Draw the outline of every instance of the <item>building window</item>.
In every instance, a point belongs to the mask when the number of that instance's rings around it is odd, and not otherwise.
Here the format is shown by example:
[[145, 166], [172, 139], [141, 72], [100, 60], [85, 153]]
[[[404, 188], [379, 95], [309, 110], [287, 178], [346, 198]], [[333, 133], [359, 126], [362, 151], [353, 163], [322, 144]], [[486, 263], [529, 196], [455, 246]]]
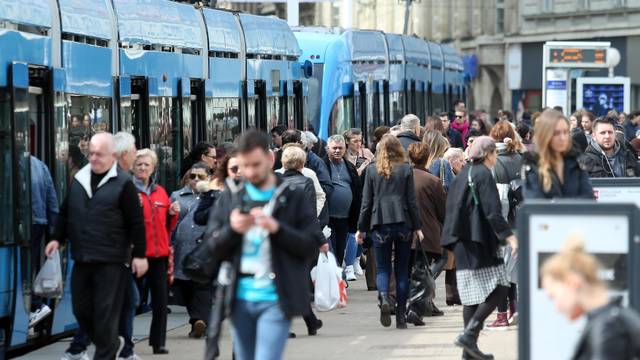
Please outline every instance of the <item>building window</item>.
[[613, 3], [613, 7], [626, 7], [627, 5], [627, 0], [612, 0], [611, 2]]
[[552, 12], [554, 7], [554, 0], [541, 0], [541, 6], [542, 12]]
[[504, 23], [505, 7], [504, 0], [496, 0], [496, 33], [499, 34], [504, 33]]
[[590, 8], [590, 0], [577, 0], [578, 8], [580, 10], [589, 10]]

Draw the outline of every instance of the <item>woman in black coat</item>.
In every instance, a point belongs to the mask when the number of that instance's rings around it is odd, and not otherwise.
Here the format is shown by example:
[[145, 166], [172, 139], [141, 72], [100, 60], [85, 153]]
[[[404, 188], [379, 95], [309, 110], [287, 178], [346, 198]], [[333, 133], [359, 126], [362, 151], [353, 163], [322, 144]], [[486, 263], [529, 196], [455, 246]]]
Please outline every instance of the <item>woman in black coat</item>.
[[463, 169], [453, 182], [448, 195], [442, 245], [454, 253], [456, 264], [456, 274], [458, 290], [463, 307], [465, 330], [456, 340], [455, 344], [465, 349], [464, 357], [476, 359], [493, 359], [492, 355], [485, 355], [477, 348], [477, 339], [485, 321], [508, 292], [509, 283], [504, 263], [500, 251], [500, 245], [507, 241], [515, 252], [517, 248], [517, 240], [513, 234], [510, 227], [502, 215], [499, 195], [491, 170], [496, 165], [497, 155], [495, 141], [489, 137], [483, 136], [475, 139], [470, 149], [469, 156], [472, 162]]
[[579, 154], [572, 149], [569, 121], [559, 112], [551, 109], [544, 111], [537, 120], [534, 133], [534, 140], [538, 150], [538, 154], [528, 154], [525, 158], [525, 199], [580, 198], [593, 199], [593, 190], [590, 184], [588, 174], [581, 169], [578, 160]]
[[585, 316], [587, 321], [572, 359], [577, 360], [606, 359], [640, 359], [640, 317], [634, 310], [622, 307], [618, 300], [610, 300], [606, 286], [600, 278], [599, 274], [601, 270], [595, 257], [585, 251], [583, 243], [575, 239], [570, 239], [561, 251], [551, 257], [543, 264], [541, 271], [542, 287], [555, 304], [557, 309], [571, 321], [575, 321]]
[[391, 308], [388, 297], [390, 275], [391, 271], [392, 251], [394, 251], [394, 266], [396, 282], [396, 329], [407, 329], [405, 313], [409, 288], [408, 273], [410, 253], [414, 233], [422, 240], [420, 209], [417, 202], [412, 166], [406, 162], [406, 155], [400, 142], [394, 135], [384, 135], [377, 147], [376, 161], [367, 167], [364, 184], [364, 188], [356, 238], [361, 245], [364, 241], [364, 233], [371, 231], [375, 250], [377, 274], [376, 283], [379, 294], [381, 324], [386, 327], [391, 325]]

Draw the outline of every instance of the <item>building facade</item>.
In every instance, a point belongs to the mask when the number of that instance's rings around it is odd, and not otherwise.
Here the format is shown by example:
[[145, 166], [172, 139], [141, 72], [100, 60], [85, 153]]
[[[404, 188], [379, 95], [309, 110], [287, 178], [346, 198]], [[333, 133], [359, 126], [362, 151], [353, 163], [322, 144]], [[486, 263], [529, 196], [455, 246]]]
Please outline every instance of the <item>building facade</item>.
[[[640, 104], [640, 62], [632, 61], [640, 54], [640, 0], [420, 0], [411, 3], [408, 25], [408, 33], [434, 41], [452, 43], [468, 60], [466, 64], [471, 75], [470, 105], [474, 108], [482, 108], [495, 115], [499, 109], [510, 109], [517, 112], [527, 109], [535, 111], [542, 106], [542, 49], [544, 42], [555, 40], [587, 40], [608, 41], [621, 52], [621, 62], [614, 70], [616, 76], [631, 76], [631, 108], [637, 108]], [[325, 26], [340, 26], [352, 20], [352, 27], [367, 29], [378, 29], [386, 32], [403, 33], [406, 3], [395, 0], [344, 0], [332, 2], [316, 3], [314, 24]], [[345, 13], [352, 13], [352, 19], [343, 19]], [[606, 76], [606, 70], [592, 75]], [[572, 77], [580, 76], [581, 72], [573, 72]]]

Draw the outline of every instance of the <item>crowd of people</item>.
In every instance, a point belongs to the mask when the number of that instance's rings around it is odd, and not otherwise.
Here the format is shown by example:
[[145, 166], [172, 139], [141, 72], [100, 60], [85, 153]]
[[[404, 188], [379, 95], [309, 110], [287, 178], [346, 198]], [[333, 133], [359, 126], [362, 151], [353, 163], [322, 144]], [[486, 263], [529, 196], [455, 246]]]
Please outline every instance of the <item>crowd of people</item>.
[[[41, 216], [40, 231], [55, 222], [55, 231], [44, 252], [48, 257], [64, 243], [70, 243], [74, 264], [72, 279], [73, 310], [80, 327], [63, 359], [87, 359], [86, 348], [92, 342], [96, 348], [95, 359], [137, 359], [132, 339], [133, 319], [149, 302], [152, 315], [149, 342], [154, 354], [169, 354], [166, 338], [168, 304], [187, 306], [191, 328], [186, 337], [201, 338], [214, 335], [224, 317], [231, 323], [234, 356], [240, 360], [281, 358], [290, 332], [291, 318], [303, 316], [309, 335], [316, 335], [324, 323], [313, 314], [310, 272], [320, 252], [333, 252], [347, 282], [365, 276], [368, 291], [377, 291], [380, 325], [398, 329], [425, 325], [424, 317], [444, 315], [429, 298], [426, 311], [409, 302], [412, 272], [425, 271], [434, 279], [445, 273], [446, 305], [463, 305], [464, 330], [454, 341], [463, 351], [463, 359], [493, 359], [477, 347], [480, 331], [506, 329], [518, 322], [516, 212], [527, 198], [594, 198], [588, 177], [634, 177], [640, 175], [638, 161], [640, 113], [632, 113], [628, 120], [614, 114], [596, 118], [587, 111], [578, 111], [568, 118], [554, 108], [516, 118], [502, 110], [494, 120], [484, 111], [468, 112], [463, 101], [456, 101], [454, 111], [422, 120], [409, 113], [393, 127], [380, 126], [368, 140], [358, 128], [329, 136], [326, 142], [311, 132], [277, 126], [268, 134], [250, 129], [224, 149], [200, 142], [182, 163], [180, 188], [165, 190], [154, 178], [158, 157], [152, 149], [137, 149], [132, 134], [95, 133], [88, 144], [89, 163], [75, 173], [66, 198], [53, 219]], [[578, 272], [585, 284], [600, 292], [600, 284], [591, 278], [594, 266], [565, 267], [555, 257], [543, 269], [545, 283], [555, 294], [570, 272]], [[198, 276], [186, 264], [202, 248], [212, 260], [213, 272]], [[34, 301], [34, 315], [39, 321], [51, 311]], [[571, 261], [590, 264], [586, 254], [578, 252]], [[217, 355], [216, 341], [208, 341], [208, 354]], [[493, 312], [498, 314], [493, 322], [484, 324]], [[118, 354], [120, 335], [126, 341]], [[599, 307], [589, 302], [585, 312]], [[616, 307], [603, 300], [598, 306]]]

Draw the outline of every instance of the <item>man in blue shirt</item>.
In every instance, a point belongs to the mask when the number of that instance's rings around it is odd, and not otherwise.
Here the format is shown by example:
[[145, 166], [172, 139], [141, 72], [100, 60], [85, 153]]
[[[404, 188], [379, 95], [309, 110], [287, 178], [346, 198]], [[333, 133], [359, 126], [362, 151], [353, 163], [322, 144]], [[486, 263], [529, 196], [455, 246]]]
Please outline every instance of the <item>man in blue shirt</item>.
[[[51, 234], [59, 211], [57, 196], [51, 175], [47, 166], [40, 159], [30, 155], [31, 189], [32, 221], [31, 232], [31, 266], [33, 277], [39, 272], [42, 256], [42, 243], [47, 231]], [[51, 314], [51, 309], [45, 304], [39, 296], [32, 295], [31, 306], [31, 312], [28, 326], [33, 327], [41, 321]]]
[[281, 177], [273, 173], [274, 155], [269, 148], [269, 136], [256, 130], [247, 131], [240, 139], [238, 146], [238, 158], [245, 181], [235, 189], [226, 189], [221, 195], [212, 215], [205, 238], [210, 238], [211, 253], [217, 260], [230, 262], [236, 275], [231, 278], [236, 281], [228, 287], [234, 291], [226, 299], [231, 300], [226, 309], [231, 321], [235, 357], [239, 360], [272, 359], [281, 359], [288, 336], [292, 317], [306, 315], [309, 309], [309, 276], [306, 264], [317, 252], [321, 242], [316, 235], [321, 234], [316, 216], [315, 204], [309, 202], [302, 188], [287, 186]]

